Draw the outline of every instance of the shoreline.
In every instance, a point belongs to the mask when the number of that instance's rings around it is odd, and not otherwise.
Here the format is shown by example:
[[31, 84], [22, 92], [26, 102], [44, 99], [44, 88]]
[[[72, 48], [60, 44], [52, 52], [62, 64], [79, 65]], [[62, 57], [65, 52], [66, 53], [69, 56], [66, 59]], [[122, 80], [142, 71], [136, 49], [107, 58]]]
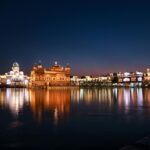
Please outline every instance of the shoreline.
[[70, 88], [76, 89], [74, 88], [79, 89], [93, 89], [97, 88], [95, 89], [108, 88], [113, 88], [111, 89], [116, 88], [120, 88], [135, 89], [140, 88], [145, 89], [146, 88], [150, 88], [150, 86], [136, 86], [132, 87], [128, 86], [56, 86], [42, 87], [43, 86], [39, 87], [41, 86], [37, 87], [31, 87], [17, 86], [0, 86], [0, 89], [14, 88], [18, 88], [22, 89], [20, 88], [25, 89], [72, 89]]

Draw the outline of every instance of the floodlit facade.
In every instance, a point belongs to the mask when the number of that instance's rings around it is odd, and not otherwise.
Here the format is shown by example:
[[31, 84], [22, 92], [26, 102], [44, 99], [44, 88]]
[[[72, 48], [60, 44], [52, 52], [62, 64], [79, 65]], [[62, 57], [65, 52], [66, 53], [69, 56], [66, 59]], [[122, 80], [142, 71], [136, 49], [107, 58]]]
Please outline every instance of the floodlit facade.
[[145, 85], [145, 81], [149, 81], [148, 82], [150, 86], [150, 68], [148, 71], [147, 69], [147, 74], [145, 76], [143, 72], [135, 71], [137, 72], [128, 72], [120, 73], [122, 72], [115, 73], [111, 73], [106, 75], [102, 75], [97, 77], [85, 76], [82, 77], [72, 76], [71, 81], [71, 85], [74, 86], [89, 86], [87, 87], [97, 86], [101, 87], [106, 86], [114, 86], [131, 87], [140, 87]]
[[146, 86], [150, 86], [150, 69], [148, 68], [146, 73], [144, 75], [144, 85]]
[[110, 76], [104, 75], [106, 76], [91, 77], [93, 76], [81, 76], [83, 77], [73, 76], [71, 78], [71, 85], [74, 86], [110, 86], [111, 84], [111, 80]]
[[71, 79], [71, 86], [79, 86], [80, 84], [80, 78], [77, 76], [72, 76]]
[[137, 71], [135, 72], [125, 72], [121, 74], [122, 73], [117, 74], [117, 81], [118, 79], [117, 84], [120, 86], [132, 86], [130, 87], [138, 86], [142, 86], [144, 81], [144, 73]]
[[24, 75], [24, 72], [19, 70], [21, 69], [20, 68], [18, 63], [16, 61], [14, 64], [13, 62], [12, 69], [10, 72], [6, 73], [4, 74], [6, 75], [1, 75], [0, 78], [0, 84], [1, 86], [12, 87], [27, 87], [28, 85], [28, 80], [29, 80], [28, 76]]
[[55, 63], [52, 67], [46, 68], [41, 64], [41, 61], [38, 65], [34, 65], [34, 66], [31, 71], [30, 78], [30, 86], [33, 87], [42, 87], [59, 86], [70, 86], [70, 73], [71, 69], [69, 65], [65, 66], [67, 67], [63, 67], [57, 64], [59, 63], [55, 62]]
[[13, 63], [11, 71], [2, 75], [0, 75], [0, 87], [39, 87], [46, 88], [56, 86], [77, 86], [90, 87], [97, 86], [101, 87], [106, 86], [115, 86], [120, 87], [118, 86], [125, 87], [150, 87], [150, 71], [149, 67], [145, 73], [139, 71], [133, 72], [127, 72], [121, 73], [123, 72], [104, 74], [106, 75], [101, 75], [94, 77], [88, 75], [80, 77], [76, 76], [71, 76], [70, 78], [71, 73], [71, 69], [69, 65], [67, 65], [64, 67], [60, 66], [56, 61], [53, 65], [47, 68], [43, 66], [41, 62], [33, 66], [29, 78], [26, 74], [25, 76], [23, 71], [20, 71], [20, 67], [18, 63], [17, 62]]

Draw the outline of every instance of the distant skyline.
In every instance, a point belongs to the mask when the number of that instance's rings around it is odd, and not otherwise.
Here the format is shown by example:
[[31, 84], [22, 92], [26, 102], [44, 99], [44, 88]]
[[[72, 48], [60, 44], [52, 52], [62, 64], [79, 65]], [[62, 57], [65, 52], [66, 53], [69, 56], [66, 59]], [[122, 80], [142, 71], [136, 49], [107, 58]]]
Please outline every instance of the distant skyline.
[[42, 60], [43, 65], [47, 67], [53, 65], [56, 60], [60, 65], [65, 66], [68, 62], [72, 69], [72, 75], [95, 75], [104, 74], [112, 72], [136, 71], [137, 70], [146, 72], [146, 68], [150, 67], [150, 1], [138, 0], [134, 1], [130, 0], [123, 1], [117, 0], [118, 1], [106, 0], [105, 2], [97, 0], [68, 0], [44, 1], [46, 0], [38, 1], [28, 0], [24, 1], [14, 0], [0, 0], [0, 52], [0, 74], [7, 72], [11, 69], [12, 63], [16, 61], [20, 64], [21, 69], [28, 74], [35, 62]]

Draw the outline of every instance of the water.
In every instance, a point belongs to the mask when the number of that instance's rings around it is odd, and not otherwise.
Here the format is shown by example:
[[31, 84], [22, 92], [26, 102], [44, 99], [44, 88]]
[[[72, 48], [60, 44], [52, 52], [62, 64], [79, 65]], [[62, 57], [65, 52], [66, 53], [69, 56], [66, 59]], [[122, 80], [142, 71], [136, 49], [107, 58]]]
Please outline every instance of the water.
[[32, 90], [34, 89], [0, 89], [0, 148], [17, 148], [56, 149], [101, 149], [116, 150], [126, 145], [131, 144], [145, 136], [150, 135], [150, 89], [135, 88], [110, 88], [80, 89], [76, 88], [68, 89], [59, 89], [48, 90], [40, 89]]

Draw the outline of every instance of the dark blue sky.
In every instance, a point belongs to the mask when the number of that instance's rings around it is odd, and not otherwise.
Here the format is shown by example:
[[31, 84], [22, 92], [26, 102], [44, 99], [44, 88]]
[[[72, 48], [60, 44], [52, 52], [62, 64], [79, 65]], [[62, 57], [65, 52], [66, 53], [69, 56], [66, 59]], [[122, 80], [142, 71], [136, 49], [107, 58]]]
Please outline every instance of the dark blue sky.
[[92, 74], [96, 75], [110, 72], [123, 71], [131, 71], [140, 70], [145, 71], [146, 67], [150, 67], [150, 2], [141, 0], [142, 1], [123, 0], [115, 1], [87, 0], [71, 0], [67, 1], [57, 0], [42, 1], [12, 0], [9, 1], [5, 0], [1, 0], [0, 3], [0, 74], [10, 70], [11, 65], [15, 61], [19, 62], [21, 69], [27, 72], [30, 70], [34, 63], [40, 59], [46, 67], [51, 66], [56, 59], [62, 66], [69, 62], [72, 68], [72, 74]]

